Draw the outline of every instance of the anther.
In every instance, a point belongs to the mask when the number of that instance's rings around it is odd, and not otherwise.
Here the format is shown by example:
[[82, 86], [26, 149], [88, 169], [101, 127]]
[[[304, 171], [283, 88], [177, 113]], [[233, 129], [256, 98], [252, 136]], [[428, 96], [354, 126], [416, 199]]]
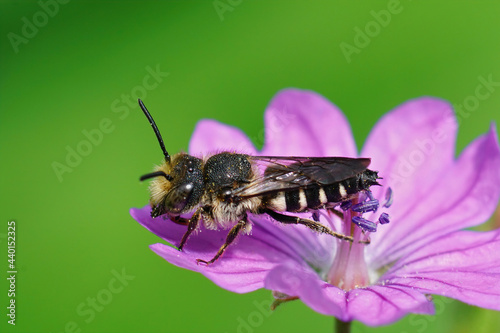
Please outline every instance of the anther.
[[375, 212], [379, 207], [379, 203], [378, 200], [370, 200], [365, 202], [364, 202], [353, 205], [351, 209], [352, 210], [355, 212], [361, 213], [365, 213], [371, 211]]
[[370, 221], [358, 216], [354, 216], [351, 221], [363, 230], [370, 232], [376, 232], [377, 228], [377, 227], [376, 223]]
[[314, 211], [312, 214], [312, 218], [315, 222], [319, 222], [320, 220], [320, 216], [318, 211]]
[[352, 206], [352, 202], [350, 199], [349, 201], [345, 201], [341, 203], [340, 208], [344, 211], [345, 211], [349, 210]]
[[373, 195], [371, 191], [370, 190], [366, 190], [368, 191], [365, 191], [370, 201], [371, 199], [371, 201], [375, 200]]
[[379, 218], [378, 221], [382, 224], [386, 224], [390, 222], [390, 219], [388, 214], [386, 213], [382, 213]]
[[385, 196], [386, 202], [384, 203], [384, 207], [388, 208], [392, 205], [393, 201], [393, 192], [391, 188], [389, 187], [386, 192]]

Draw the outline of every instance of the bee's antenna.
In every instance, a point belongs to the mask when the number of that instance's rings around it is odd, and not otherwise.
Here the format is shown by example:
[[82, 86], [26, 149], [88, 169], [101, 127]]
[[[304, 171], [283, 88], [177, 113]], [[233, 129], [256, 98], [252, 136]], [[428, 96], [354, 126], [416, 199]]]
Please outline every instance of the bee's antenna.
[[[159, 143], [164, 155], [167, 162], [170, 162], [170, 156], [166, 150], [165, 146], [164, 145], [162, 137], [155, 123], [155, 122], [147, 109], [143, 103], [141, 99], [138, 99], [138, 102], [142, 110], [148, 119], [157, 137]], [[141, 180], [143, 180], [142, 178], [141, 176]]]
[[171, 181], [173, 179], [172, 176], [169, 175], [162, 171], [158, 171], [154, 172], [144, 175], [140, 177], [140, 181], [143, 181], [147, 179], [156, 177], [161, 176], [165, 177], [168, 181]]

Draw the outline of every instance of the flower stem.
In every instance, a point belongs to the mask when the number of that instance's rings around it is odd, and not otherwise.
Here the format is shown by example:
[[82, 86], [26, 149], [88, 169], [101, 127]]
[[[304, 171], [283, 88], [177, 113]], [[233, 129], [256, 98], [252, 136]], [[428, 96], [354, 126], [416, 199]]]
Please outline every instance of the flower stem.
[[338, 333], [350, 333], [351, 329], [351, 321], [345, 322], [335, 318], [335, 332]]

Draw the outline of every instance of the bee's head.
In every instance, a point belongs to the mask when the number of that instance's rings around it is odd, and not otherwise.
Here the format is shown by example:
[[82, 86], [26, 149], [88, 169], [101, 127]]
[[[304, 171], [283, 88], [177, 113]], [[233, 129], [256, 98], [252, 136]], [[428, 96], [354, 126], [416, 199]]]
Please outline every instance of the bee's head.
[[165, 157], [165, 162], [160, 166], [156, 167], [154, 172], [142, 176], [140, 180], [154, 178], [150, 186], [151, 198], [150, 202], [152, 207], [151, 217], [156, 217], [168, 213], [172, 215], [178, 215], [190, 210], [198, 204], [203, 193], [203, 181], [202, 160], [193, 156], [182, 153], [174, 155], [172, 159], [164, 147], [163, 141], [154, 121], [141, 100], [139, 100], [139, 104], [150, 122], [154, 130]]
[[189, 211], [198, 204], [203, 193], [203, 181], [202, 160], [193, 156], [182, 153], [173, 156], [171, 163], [164, 163], [163, 165], [156, 167], [154, 172], [141, 177], [141, 181], [150, 178], [154, 178], [150, 186], [151, 197], [150, 202], [153, 209], [151, 213], [152, 218], [168, 213], [176, 215]]

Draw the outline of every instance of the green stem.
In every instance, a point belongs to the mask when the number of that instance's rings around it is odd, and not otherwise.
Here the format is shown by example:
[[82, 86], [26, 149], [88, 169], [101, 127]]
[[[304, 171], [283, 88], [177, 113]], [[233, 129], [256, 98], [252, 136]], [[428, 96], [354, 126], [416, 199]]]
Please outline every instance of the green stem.
[[347, 322], [342, 321], [336, 318], [335, 319], [335, 328], [336, 328], [335, 332], [338, 333], [350, 333], [351, 329], [351, 321]]

